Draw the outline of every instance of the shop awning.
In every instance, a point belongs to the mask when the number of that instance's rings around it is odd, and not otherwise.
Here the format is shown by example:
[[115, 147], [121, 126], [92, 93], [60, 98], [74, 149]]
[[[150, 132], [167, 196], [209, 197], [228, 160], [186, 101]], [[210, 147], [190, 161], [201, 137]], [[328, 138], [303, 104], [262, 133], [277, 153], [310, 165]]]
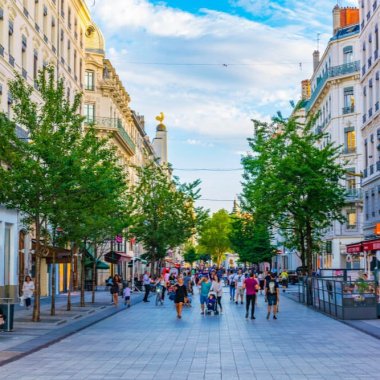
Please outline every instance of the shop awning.
[[145, 264], [145, 265], [147, 264], [147, 260], [145, 260], [139, 257], [136, 257], [128, 263], [128, 267], [131, 268], [132, 268], [133, 261], [134, 262], [141, 262], [141, 264]]
[[352, 254], [356, 254], [362, 252], [363, 252], [363, 246], [362, 242], [360, 242], [358, 243], [346, 245], [346, 249], [347, 253]]
[[[88, 248], [84, 250], [86, 257], [85, 261], [84, 263], [85, 267], [93, 267], [93, 264], [95, 260], [93, 251], [92, 247], [88, 247]], [[104, 270], [109, 269], [109, 265], [98, 258], [96, 260], [96, 269]]]
[[129, 255], [124, 252], [109, 251], [104, 257], [105, 261], [113, 264], [117, 264], [122, 262], [129, 261], [133, 258]]
[[380, 250], [380, 239], [375, 239], [377, 240], [364, 241], [363, 244], [362, 242], [364, 251], [367, 251]]
[[[52, 263], [54, 255], [55, 253], [55, 262], [58, 263], [69, 263], [71, 260], [71, 251], [67, 249], [60, 247], [55, 247], [48, 245], [44, 245], [42, 241], [40, 244], [40, 252], [42, 257], [45, 258], [48, 263]], [[32, 249], [36, 251], [36, 239], [32, 239]]]

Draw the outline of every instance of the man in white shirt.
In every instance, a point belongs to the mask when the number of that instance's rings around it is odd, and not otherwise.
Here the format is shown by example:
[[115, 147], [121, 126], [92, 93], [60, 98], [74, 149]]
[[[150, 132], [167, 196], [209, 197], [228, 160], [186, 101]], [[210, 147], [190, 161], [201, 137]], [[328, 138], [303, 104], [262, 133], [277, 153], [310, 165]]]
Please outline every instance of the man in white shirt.
[[243, 304], [244, 294], [244, 283], [245, 277], [241, 269], [239, 269], [237, 275], [236, 273], [234, 278], [236, 290], [236, 296], [235, 303], [238, 304], [239, 298], [240, 295], [241, 303], [242, 304]]
[[148, 297], [150, 292], [151, 280], [148, 272], [147, 271], [144, 273], [143, 280], [143, 284], [145, 289], [145, 293], [144, 297], [143, 302], [151, 302], [148, 299]]

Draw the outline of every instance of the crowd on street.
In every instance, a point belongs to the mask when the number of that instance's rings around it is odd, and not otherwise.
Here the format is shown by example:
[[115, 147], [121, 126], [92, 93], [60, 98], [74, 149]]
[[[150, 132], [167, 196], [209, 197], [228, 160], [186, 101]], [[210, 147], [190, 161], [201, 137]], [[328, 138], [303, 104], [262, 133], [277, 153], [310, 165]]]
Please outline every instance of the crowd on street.
[[166, 298], [174, 302], [178, 319], [182, 318], [183, 307], [191, 307], [193, 296], [198, 293], [201, 311], [201, 315], [216, 315], [223, 314], [223, 303], [224, 287], [229, 287], [229, 301], [239, 305], [245, 304], [245, 318], [256, 319], [255, 312], [255, 306], [258, 300], [257, 295], [263, 295], [267, 304], [267, 320], [272, 316], [276, 320], [279, 307], [280, 295], [280, 286], [285, 293], [288, 283], [288, 274], [285, 269], [278, 275], [269, 271], [263, 272], [258, 272], [252, 269], [246, 269], [240, 268], [227, 271], [223, 268], [209, 268], [185, 269], [184, 270], [164, 268], [161, 275], [157, 277], [150, 276], [149, 272], [144, 272], [143, 283], [145, 293], [143, 301], [150, 302], [149, 297], [151, 291], [157, 291], [158, 303], [163, 304]]

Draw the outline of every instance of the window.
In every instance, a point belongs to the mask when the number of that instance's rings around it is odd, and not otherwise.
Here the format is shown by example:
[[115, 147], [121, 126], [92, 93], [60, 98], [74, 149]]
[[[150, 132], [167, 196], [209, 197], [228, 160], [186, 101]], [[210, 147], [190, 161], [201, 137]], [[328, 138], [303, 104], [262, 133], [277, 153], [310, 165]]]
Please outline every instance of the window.
[[45, 4], [43, 7], [43, 23], [42, 28], [43, 26], [43, 33], [46, 41], [47, 38], [48, 32], [48, 12], [47, 7]]
[[71, 8], [68, 8], [68, 28], [71, 29]]
[[15, 65], [14, 58], [14, 40], [13, 36], [14, 30], [14, 26], [13, 21], [9, 21], [8, 30], [8, 45], [9, 59], [9, 63], [13, 66]]
[[88, 90], [93, 91], [94, 89], [94, 72], [92, 71], [87, 71], [86, 69], [85, 76], [85, 89]]
[[347, 46], [343, 48], [343, 61], [345, 64], [350, 63], [354, 61], [353, 51], [353, 47], [351, 46]]
[[27, 48], [27, 39], [25, 35], [22, 35], [22, 46], [21, 50], [22, 66], [22, 75], [26, 80], [27, 78], [27, 71], [26, 73], [27, 64], [26, 60], [27, 56], [26, 52]]
[[347, 190], [352, 191], [356, 189], [356, 184], [355, 169], [353, 168], [349, 168], [348, 170], [347, 168], [346, 181], [346, 186]]
[[34, 6], [34, 20], [36, 25], [40, 24], [39, 23], [39, 18], [40, 6], [39, 2], [33, 2], [35, 3]]
[[57, 36], [56, 35], [56, 22], [54, 17], [52, 17], [51, 22], [51, 38], [53, 46], [55, 45], [57, 41], [56, 40]]
[[345, 145], [347, 153], [351, 153], [355, 152], [356, 148], [356, 135], [355, 131], [353, 127], [347, 127], [349, 128], [345, 128]]
[[86, 104], [84, 105], [85, 121], [88, 123], [93, 123], [94, 121], [95, 108], [95, 104]]
[[378, 28], [376, 25], [374, 37], [375, 39], [374, 43], [375, 45], [375, 51], [378, 51], [379, 47], [379, 41]]
[[61, 0], [61, 15], [64, 19], [65, 14], [64, 11], [64, 7], [65, 5], [64, 0]]
[[355, 208], [347, 211], [347, 223], [346, 227], [349, 229], [356, 228], [357, 222], [357, 216]]
[[74, 72], [75, 80], [77, 80], [77, 52], [74, 48], [74, 57], [73, 68]]
[[355, 104], [354, 91], [353, 87], [346, 87], [348, 88], [344, 88], [344, 105], [343, 114], [351, 113], [355, 111]]
[[38, 76], [38, 51], [36, 50], [34, 50], [33, 63], [33, 77], [34, 81], [36, 81]]

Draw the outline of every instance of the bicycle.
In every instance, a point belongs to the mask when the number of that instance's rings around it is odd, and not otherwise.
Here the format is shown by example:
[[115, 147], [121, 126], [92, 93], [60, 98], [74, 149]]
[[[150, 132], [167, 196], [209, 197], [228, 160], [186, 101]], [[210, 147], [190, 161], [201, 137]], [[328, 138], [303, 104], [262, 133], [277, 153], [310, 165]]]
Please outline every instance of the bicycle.
[[163, 295], [163, 287], [161, 286], [157, 286], [156, 289], [156, 299], [155, 303], [157, 307], [160, 304], [162, 306], [164, 302], [162, 297]]

